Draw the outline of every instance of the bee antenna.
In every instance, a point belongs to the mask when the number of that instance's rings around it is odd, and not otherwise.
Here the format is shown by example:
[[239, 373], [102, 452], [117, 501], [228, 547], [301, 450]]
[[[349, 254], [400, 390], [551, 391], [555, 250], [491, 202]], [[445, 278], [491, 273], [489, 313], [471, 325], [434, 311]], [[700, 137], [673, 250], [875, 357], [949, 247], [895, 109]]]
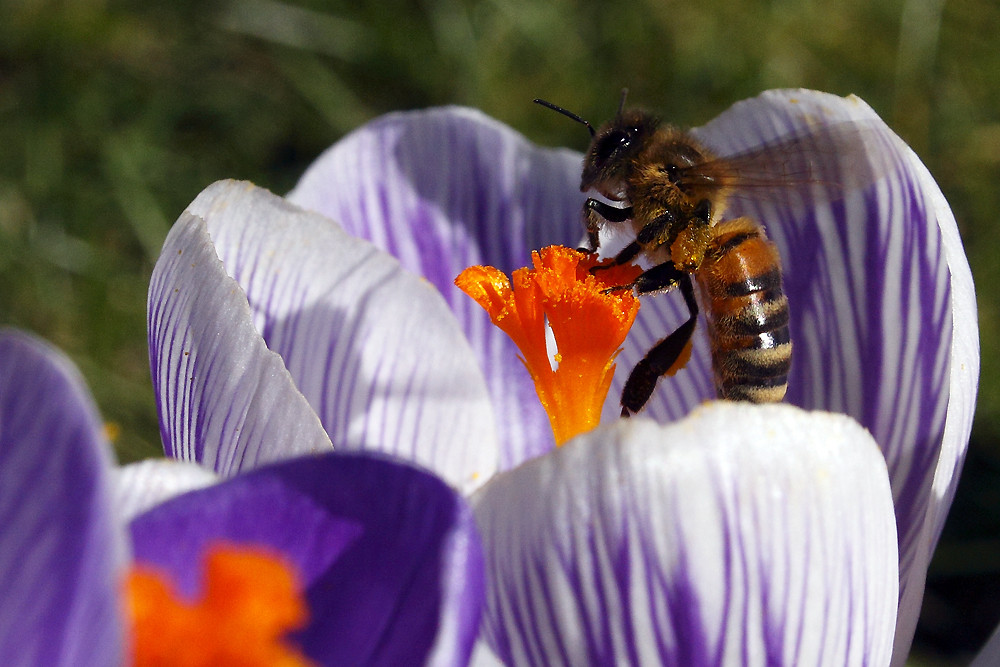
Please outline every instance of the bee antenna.
[[586, 126], [592, 138], [596, 133], [593, 127], [589, 122], [578, 115], [552, 103], [541, 99], [535, 98], [533, 102], [562, 114]]
[[620, 103], [618, 111], [618, 115], [620, 116], [624, 109], [627, 96], [628, 92], [628, 87], [622, 89], [621, 94]]

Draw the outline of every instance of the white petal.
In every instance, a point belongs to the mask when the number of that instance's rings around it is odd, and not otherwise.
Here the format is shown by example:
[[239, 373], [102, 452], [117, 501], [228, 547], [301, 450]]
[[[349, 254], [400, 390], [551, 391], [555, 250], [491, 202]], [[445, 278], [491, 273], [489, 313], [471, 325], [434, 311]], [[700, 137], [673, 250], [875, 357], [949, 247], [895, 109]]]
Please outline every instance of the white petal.
[[262, 189], [244, 183], [220, 182], [205, 190], [189, 209], [207, 221], [211, 242], [226, 271], [245, 293], [253, 325], [269, 349], [278, 353], [298, 389], [316, 412], [335, 446], [388, 452], [424, 465], [467, 491], [489, 477], [497, 466], [497, 445], [491, 402], [475, 358], [463, 334], [437, 290], [401, 268], [396, 260], [364, 241], [346, 234], [337, 224], [315, 213], [307, 212]]
[[498, 476], [474, 497], [474, 507], [486, 547], [489, 592], [484, 630], [495, 651], [511, 664], [816, 665], [887, 664], [891, 650], [897, 597], [897, 558], [893, 507], [884, 461], [871, 436], [846, 416], [804, 412], [792, 406], [713, 403], [668, 427], [641, 418], [603, 428], [568, 443], [561, 449]]
[[219, 479], [213, 472], [197, 464], [171, 459], [149, 459], [123, 466], [114, 471], [112, 478], [114, 497], [114, 507], [125, 524], [139, 514], [162, 502], [182, 493], [214, 484]]
[[503, 667], [505, 664], [492, 650], [486, 641], [480, 638], [473, 647], [473, 651], [467, 667]]
[[316, 415], [297, 388], [278, 354], [269, 351], [252, 323], [252, 315], [243, 290], [227, 274], [215, 250], [204, 220], [186, 212], [171, 229], [151, 278], [148, 305], [148, 319], [152, 376], [165, 452], [171, 457], [200, 463], [226, 477], [267, 462], [310, 452], [328, 451], [333, 448]]

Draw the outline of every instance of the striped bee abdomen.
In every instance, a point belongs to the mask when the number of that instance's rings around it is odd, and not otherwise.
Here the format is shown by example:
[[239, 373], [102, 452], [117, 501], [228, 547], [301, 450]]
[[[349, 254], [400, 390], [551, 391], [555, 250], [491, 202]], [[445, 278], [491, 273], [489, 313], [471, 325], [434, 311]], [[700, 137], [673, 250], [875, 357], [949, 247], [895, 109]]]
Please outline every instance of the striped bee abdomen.
[[719, 397], [760, 403], [781, 401], [785, 394], [791, 358], [788, 302], [783, 292], [779, 254], [758, 225], [747, 217], [719, 223], [713, 228], [712, 246], [694, 276], [699, 288], [701, 305], [708, 324], [716, 386]]

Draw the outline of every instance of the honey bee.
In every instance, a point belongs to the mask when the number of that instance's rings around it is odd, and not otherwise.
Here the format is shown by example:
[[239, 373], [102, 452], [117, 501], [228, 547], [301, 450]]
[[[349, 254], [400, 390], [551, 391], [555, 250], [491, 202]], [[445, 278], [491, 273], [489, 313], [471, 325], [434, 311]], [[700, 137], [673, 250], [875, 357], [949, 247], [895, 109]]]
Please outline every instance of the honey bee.
[[[794, 184], [821, 181], [808, 155], [815, 138], [795, 138], [732, 156], [718, 157], [687, 132], [665, 124], [648, 112], [624, 108], [624, 92], [617, 115], [597, 130], [580, 116], [543, 100], [534, 101], [584, 124], [593, 138], [584, 159], [580, 190], [595, 191], [619, 206], [591, 197], [584, 203], [584, 218], [591, 253], [599, 250], [599, 232], [605, 224], [629, 223], [636, 237], [615, 256], [613, 265], [629, 263], [641, 255], [653, 264], [632, 283], [611, 289], [633, 289], [640, 295], [680, 289], [691, 316], [679, 328], [657, 343], [629, 374], [621, 399], [623, 417], [643, 409], [661, 376], [672, 375], [687, 362], [700, 305], [705, 311], [717, 395], [721, 398], [761, 403], [781, 401], [785, 396], [792, 355], [788, 301], [783, 292], [780, 257], [775, 245], [768, 240], [760, 223], [748, 217], [725, 218], [727, 204], [736, 196], [763, 197]], [[839, 151], [838, 144], [857, 139], [832, 133], [829, 147]]]

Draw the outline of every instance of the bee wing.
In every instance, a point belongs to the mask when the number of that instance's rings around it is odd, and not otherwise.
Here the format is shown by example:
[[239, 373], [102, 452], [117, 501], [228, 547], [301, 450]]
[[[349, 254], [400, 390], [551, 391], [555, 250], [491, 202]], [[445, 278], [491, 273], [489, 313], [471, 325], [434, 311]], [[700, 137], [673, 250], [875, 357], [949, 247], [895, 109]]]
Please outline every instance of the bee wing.
[[796, 193], [804, 194], [812, 201], [833, 201], [841, 198], [849, 191], [868, 187], [884, 177], [891, 167], [884, 136], [873, 123], [844, 122], [824, 125], [818, 123], [805, 131], [734, 154], [724, 155], [690, 169], [694, 172], [685, 176], [694, 183], [728, 189], [728, 197], [761, 201], [786, 201]]

